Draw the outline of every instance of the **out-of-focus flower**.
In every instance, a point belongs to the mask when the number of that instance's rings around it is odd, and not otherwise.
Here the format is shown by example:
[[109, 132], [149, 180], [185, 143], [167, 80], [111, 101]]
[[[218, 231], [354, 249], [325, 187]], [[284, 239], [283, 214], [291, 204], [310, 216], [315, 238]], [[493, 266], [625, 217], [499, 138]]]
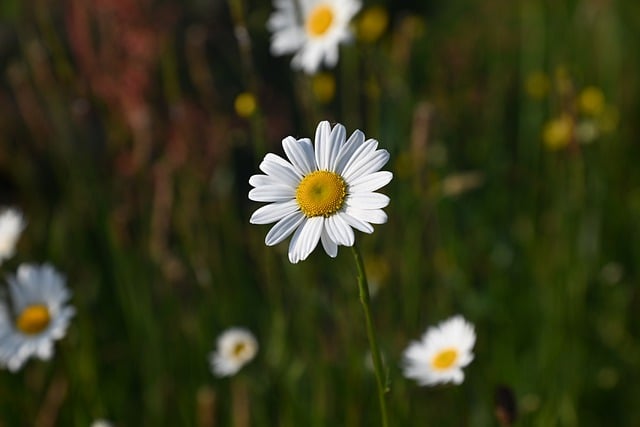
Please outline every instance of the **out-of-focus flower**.
[[332, 68], [337, 64], [339, 53], [339, 44], [350, 40], [352, 36], [349, 25], [353, 17], [361, 8], [360, 0], [301, 0], [298, 4], [303, 23], [298, 20], [298, 8], [294, 0], [274, 0], [275, 10], [270, 17], [267, 23], [267, 28], [272, 32], [271, 51], [273, 55], [295, 54], [292, 60], [292, 68], [300, 69], [309, 74], [315, 74], [322, 63]]
[[248, 92], [242, 92], [235, 98], [234, 105], [235, 110], [237, 115], [241, 117], [246, 118], [251, 117], [255, 113], [257, 106], [256, 98], [252, 93]]
[[110, 421], [103, 419], [98, 419], [92, 422], [90, 427], [113, 427], [113, 425]]
[[6, 259], [11, 258], [14, 254], [17, 241], [21, 233], [25, 227], [25, 222], [21, 213], [15, 209], [10, 208], [0, 212], [0, 264]]
[[258, 351], [258, 342], [251, 332], [243, 328], [234, 327], [227, 330], [218, 337], [216, 350], [210, 354], [209, 359], [212, 371], [216, 376], [220, 377], [231, 376], [237, 373], [241, 368], [255, 357]]
[[559, 117], [548, 122], [543, 129], [543, 141], [546, 147], [551, 150], [557, 150], [566, 147], [570, 142], [573, 135], [574, 123], [572, 117], [567, 114], [564, 114]]
[[259, 167], [266, 175], [253, 175], [248, 182], [254, 187], [249, 193], [249, 200], [270, 203], [255, 211], [249, 221], [254, 224], [268, 224], [276, 222], [265, 238], [265, 243], [270, 246], [280, 243], [293, 233], [288, 252], [290, 263], [296, 263], [306, 259], [320, 241], [327, 254], [332, 257], [337, 256], [338, 245], [353, 246], [355, 238], [352, 227], [368, 234], [373, 232], [373, 225], [387, 222], [387, 216], [382, 209], [387, 206], [390, 200], [388, 196], [375, 192], [390, 182], [393, 176], [391, 172], [379, 170], [388, 162], [389, 154], [385, 149], [377, 149], [378, 143], [374, 138], [366, 140], [362, 131], [356, 130], [347, 140], [344, 126], [337, 124], [332, 129], [328, 121], [322, 121], [317, 127], [315, 137], [315, 147], [308, 138], [296, 139], [290, 136], [282, 140], [282, 144], [289, 161], [271, 153], [266, 155]]
[[598, 116], [605, 110], [605, 98], [602, 90], [594, 86], [589, 86], [581, 91], [578, 98], [578, 107], [581, 112], [593, 116]]
[[442, 195], [448, 197], [455, 197], [481, 186], [484, 180], [483, 174], [479, 172], [467, 172], [463, 173], [458, 173], [449, 175], [444, 178], [441, 185]]
[[388, 26], [389, 17], [386, 9], [380, 6], [372, 6], [363, 11], [357, 23], [357, 35], [360, 40], [370, 43], [374, 42], [380, 38]]
[[65, 278], [51, 266], [47, 264], [40, 266], [28, 264], [23, 264], [18, 267], [17, 274], [8, 278], [11, 303], [11, 310], [5, 303], [0, 303], [0, 365], [6, 367], [11, 371], [18, 371], [27, 359], [33, 356], [48, 361], [54, 353], [53, 342], [64, 337], [71, 318], [75, 313], [74, 307], [66, 305], [71, 295], [65, 285]]
[[333, 75], [329, 73], [318, 73], [313, 76], [311, 84], [313, 93], [315, 98], [321, 103], [326, 104], [333, 100], [335, 95], [336, 85], [335, 79]]
[[464, 379], [463, 367], [467, 366], [474, 358], [472, 351], [476, 340], [476, 336], [473, 325], [466, 321], [462, 316], [458, 315], [444, 321], [435, 327], [430, 327], [422, 337], [420, 341], [413, 341], [404, 352], [404, 375], [408, 378], [416, 380], [420, 385], [434, 385], [440, 383], [452, 382], [456, 384], [462, 383]]
[[576, 140], [581, 143], [586, 144], [591, 143], [597, 139], [599, 135], [599, 130], [597, 124], [593, 120], [589, 119], [583, 119], [576, 125], [575, 132]]
[[532, 98], [537, 99], [541, 99], [545, 97], [549, 92], [550, 84], [548, 76], [544, 73], [540, 71], [536, 71], [531, 73], [526, 77], [525, 86], [526, 93]]
[[374, 298], [388, 279], [390, 274], [390, 268], [389, 263], [385, 257], [375, 255], [365, 258], [365, 270], [367, 274], [370, 296]]

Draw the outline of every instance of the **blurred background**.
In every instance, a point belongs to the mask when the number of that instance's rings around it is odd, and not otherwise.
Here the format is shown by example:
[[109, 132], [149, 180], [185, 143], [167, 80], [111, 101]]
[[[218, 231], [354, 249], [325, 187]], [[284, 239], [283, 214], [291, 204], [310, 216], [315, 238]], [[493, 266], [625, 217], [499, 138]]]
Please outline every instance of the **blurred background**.
[[[373, 299], [373, 314], [391, 382], [388, 397], [392, 426], [640, 426], [640, 296], [639, 292], [640, 218], [640, 96], [640, 4], [632, 0], [365, 1], [354, 21], [354, 42], [341, 47], [338, 67], [310, 76], [290, 70], [290, 57], [271, 57], [266, 22], [273, 8], [267, 0], [2, 0], [0, 6], [0, 205], [21, 208], [28, 222], [14, 257], [0, 267], [4, 277], [23, 262], [50, 262], [65, 273], [77, 313], [51, 362], [29, 361], [18, 374], [0, 370], [0, 426], [86, 426], [99, 417], [121, 426], [375, 426], [378, 415], [374, 376], [368, 364], [367, 343], [351, 252], [342, 247], [335, 261], [318, 249], [303, 263], [291, 266], [286, 257], [287, 242], [270, 249], [262, 243], [269, 226], [251, 226], [247, 219], [260, 204], [248, 201], [249, 180], [267, 151], [280, 153], [284, 136], [311, 137], [319, 120], [344, 123], [349, 134], [358, 127], [390, 152], [394, 181], [381, 191], [390, 195], [389, 222], [356, 239], [365, 256]], [[478, 340], [463, 385], [423, 388], [401, 376], [401, 352], [429, 326], [458, 312], [475, 324]], [[219, 333], [231, 326], [249, 327], [260, 343], [260, 354], [236, 376], [220, 380], [211, 374], [207, 359]]]

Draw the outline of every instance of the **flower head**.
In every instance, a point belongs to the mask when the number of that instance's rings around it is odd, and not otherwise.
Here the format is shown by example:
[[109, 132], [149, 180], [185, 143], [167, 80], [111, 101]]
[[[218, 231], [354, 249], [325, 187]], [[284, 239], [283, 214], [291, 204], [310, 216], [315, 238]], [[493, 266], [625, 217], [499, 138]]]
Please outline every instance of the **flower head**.
[[64, 337], [71, 318], [75, 313], [74, 308], [66, 305], [71, 295], [65, 285], [63, 276], [51, 266], [47, 264], [40, 266], [28, 264], [23, 264], [18, 267], [17, 274], [8, 278], [11, 303], [11, 311], [5, 303], [0, 303], [0, 365], [5, 366], [12, 371], [18, 371], [27, 359], [34, 356], [44, 360], [50, 359], [53, 354], [53, 342]]
[[413, 341], [404, 352], [404, 375], [408, 378], [414, 379], [421, 385], [434, 385], [438, 383], [452, 382], [459, 385], [464, 379], [462, 368], [466, 366], [472, 361], [474, 356], [472, 351], [476, 338], [473, 326], [462, 317], [458, 315], [440, 323], [435, 327], [429, 328], [422, 337], [420, 341]]
[[243, 328], [234, 327], [227, 330], [217, 338], [217, 349], [211, 353], [209, 359], [213, 373], [217, 376], [221, 377], [234, 375], [247, 363], [253, 359], [257, 353], [258, 349], [258, 342], [250, 331]]
[[7, 209], [0, 213], [0, 262], [13, 256], [15, 251], [15, 247], [18, 239], [25, 226], [24, 220], [20, 212], [15, 209]]
[[[338, 58], [338, 45], [351, 39], [352, 35], [349, 29], [349, 24], [354, 15], [360, 10], [361, 4], [359, 0], [301, 0], [298, 7], [294, 0], [274, 0], [275, 10], [270, 17], [267, 23], [268, 29], [273, 33], [271, 43], [271, 52], [275, 55], [282, 55], [296, 52], [291, 63], [295, 69], [301, 69], [310, 74], [315, 73], [322, 62], [331, 67], [336, 65]], [[301, 15], [302, 21], [297, 17]]]
[[352, 246], [355, 239], [353, 228], [368, 233], [374, 232], [371, 224], [381, 224], [387, 222], [387, 216], [382, 209], [389, 204], [389, 196], [374, 192], [389, 183], [394, 175], [387, 171], [378, 171], [388, 162], [389, 154], [385, 149], [377, 149], [378, 143], [375, 139], [366, 139], [363, 133], [357, 129], [347, 140], [344, 126], [337, 124], [332, 128], [326, 120], [318, 124], [315, 136], [315, 147], [308, 138], [296, 139], [290, 136], [283, 140], [282, 144], [289, 161], [272, 153], [266, 155], [259, 167], [266, 175], [253, 175], [248, 182], [254, 187], [249, 193], [250, 200], [270, 203], [255, 211], [249, 221], [254, 224], [265, 224], [276, 223], [266, 235], [265, 243], [270, 246], [280, 243], [293, 233], [288, 252], [290, 262], [296, 263], [307, 258], [320, 241], [327, 254], [332, 257], [337, 256], [337, 245]]

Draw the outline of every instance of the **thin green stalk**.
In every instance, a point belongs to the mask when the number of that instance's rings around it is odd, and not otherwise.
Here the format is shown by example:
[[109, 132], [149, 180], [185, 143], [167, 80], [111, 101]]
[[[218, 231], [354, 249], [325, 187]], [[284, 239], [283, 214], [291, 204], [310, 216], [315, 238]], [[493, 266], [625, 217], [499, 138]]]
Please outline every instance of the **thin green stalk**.
[[388, 390], [386, 383], [383, 367], [372, 318], [370, 303], [369, 289], [361, 254], [357, 246], [354, 243], [352, 250], [356, 263], [358, 274], [359, 297], [364, 311], [366, 325], [369, 344], [373, 362], [377, 385], [379, 402], [381, 415], [381, 422], [383, 427], [388, 427], [388, 421], [386, 405], [385, 394]]

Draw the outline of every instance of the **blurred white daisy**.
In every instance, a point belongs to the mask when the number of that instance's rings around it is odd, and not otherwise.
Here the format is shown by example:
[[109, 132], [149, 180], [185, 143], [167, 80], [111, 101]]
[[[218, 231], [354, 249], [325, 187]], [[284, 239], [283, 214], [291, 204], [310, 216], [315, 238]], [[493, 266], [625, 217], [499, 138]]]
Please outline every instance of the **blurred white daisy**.
[[421, 385], [434, 385], [438, 383], [452, 382], [459, 385], [464, 379], [462, 368], [468, 365], [474, 358], [472, 351], [476, 338], [473, 325], [466, 321], [463, 317], [458, 315], [440, 323], [435, 327], [430, 327], [422, 337], [420, 341], [413, 341], [404, 352], [404, 375], [408, 378], [414, 379]]
[[98, 419], [94, 421], [93, 421], [91, 425], [91, 427], [111, 427], [115, 426], [109, 421], [104, 419]]
[[222, 377], [234, 375], [247, 363], [253, 359], [257, 353], [258, 349], [258, 343], [252, 333], [246, 329], [235, 327], [227, 330], [218, 337], [216, 350], [210, 354], [209, 359], [212, 371], [216, 376]]
[[336, 257], [338, 245], [349, 246], [354, 245], [354, 233], [352, 227], [367, 233], [373, 233], [372, 224], [381, 224], [387, 222], [387, 216], [382, 209], [389, 204], [389, 196], [374, 192], [389, 183], [393, 176], [391, 172], [378, 170], [388, 162], [389, 154], [385, 149], [377, 149], [378, 143], [374, 138], [366, 140], [362, 131], [356, 130], [347, 140], [344, 126], [337, 124], [332, 128], [326, 120], [318, 124], [315, 136], [315, 147], [308, 138], [296, 139], [290, 136], [282, 141], [283, 149], [290, 161], [271, 153], [267, 154], [259, 167], [267, 175], [253, 175], [248, 182], [254, 187], [249, 193], [250, 200], [270, 203], [254, 211], [249, 221], [254, 224], [276, 223], [267, 234], [265, 240], [266, 245], [271, 246], [281, 242], [293, 233], [288, 252], [290, 262], [296, 263], [307, 258], [320, 241], [329, 256]]
[[0, 213], [0, 264], [6, 259], [11, 258], [14, 254], [17, 241], [25, 226], [25, 223], [22, 214], [16, 209], [9, 208]]
[[75, 312], [74, 308], [66, 305], [71, 295], [65, 285], [65, 278], [51, 266], [47, 264], [41, 266], [28, 264], [23, 264], [18, 267], [17, 275], [8, 277], [11, 306], [0, 302], [0, 366], [5, 366], [11, 371], [18, 371], [26, 360], [33, 356], [45, 360], [50, 359], [54, 353], [53, 346], [54, 341], [62, 338], [65, 334], [70, 321]]
[[297, 5], [293, 0], [274, 0], [275, 10], [270, 17], [267, 23], [267, 28], [272, 32], [271, 51], [273, 55], [282, 55], [296, 52], [291, 62], [294, 69], [301, 69], [310, 74], [315, 73], [323, 62], [328, 66], [333, 67], [337, 63], [340, 43], [351, 40], [352, 36], [349, 25], [353, 17], [361, 8], [361, 2], [357, 0], [299, 0]]

